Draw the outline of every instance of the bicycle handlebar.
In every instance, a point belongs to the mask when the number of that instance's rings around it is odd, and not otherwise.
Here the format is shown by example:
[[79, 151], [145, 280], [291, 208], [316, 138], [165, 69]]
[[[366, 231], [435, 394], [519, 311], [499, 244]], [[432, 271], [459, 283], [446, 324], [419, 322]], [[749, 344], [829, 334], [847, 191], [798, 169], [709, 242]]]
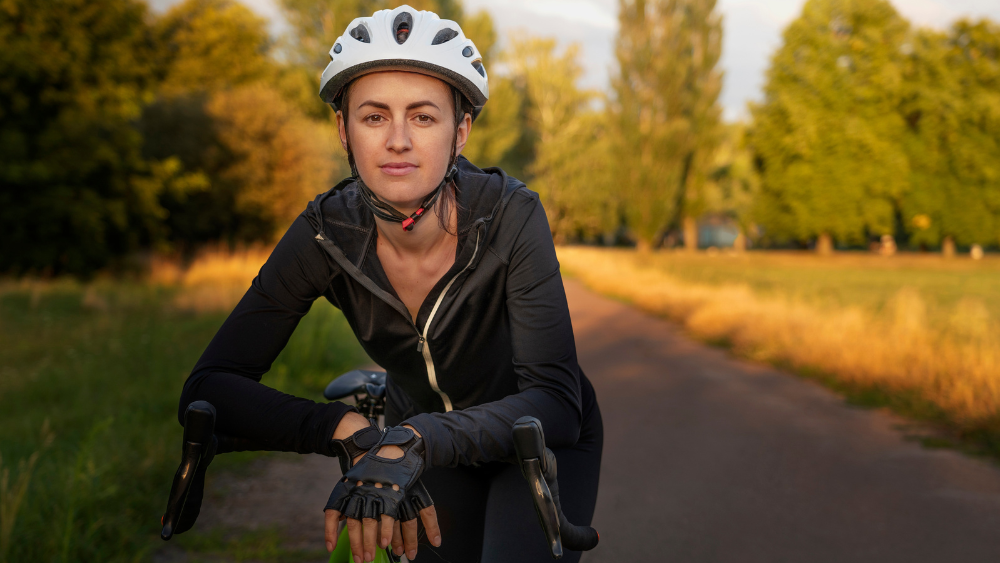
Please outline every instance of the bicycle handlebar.
[[544, 436], [540, 420], [526, 415], [515, 422], [512, 431], [516, 453], [523, 475], [528, 481], [539, 522], [544, 532], [554, 559], [560, 559], [563, 554], [563, 546], [574, 551], [587, 551], [593, 549], [599, 543], [599, 534], [594, 528], [587, 526], [577, 526], [569, 522], [562, 510], [559, 498], [556, 458], [552, 452], [544, 446]]
[[[267, 443], [214, 434], [216, 415], [215, 407], [205, 401], [194, 401], [186, 408], [181, 462], [175, 474], [168, 499], [167, 509], [162, 518], [161, 538], [168, 541], [175, 534], [184, 532], [192, 527], [200, 511], [203, 479], [196, 479], [196, 475], [204, 470], [217, 453], [236, 451], [271, 450]], [[537, 516], [546, 537], [553, 559], [560, 559], [563, 555], [563, 546], [574, 551], [589, 551], [599, 543], [599, 534], [593, 527], [577, 526], [569, 522], [561, 508], [557, 476], [557, 465], [555, 456], [545, 445], [541, 422], [532, 416], [518, 418], [512, 429], [515, 450], [523, 476], [528, 480]], [[185, 508], [192, 492], [195, 496], [186, 513]], [[379, 399], [384, 400], [384, 393]]]

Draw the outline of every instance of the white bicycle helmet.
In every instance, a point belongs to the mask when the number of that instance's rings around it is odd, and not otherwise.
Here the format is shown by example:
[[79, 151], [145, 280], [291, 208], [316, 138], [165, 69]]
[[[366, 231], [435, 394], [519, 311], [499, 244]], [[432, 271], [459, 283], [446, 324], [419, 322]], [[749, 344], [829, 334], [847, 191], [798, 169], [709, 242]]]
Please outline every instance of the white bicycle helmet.
[[338, 38], [329, 52], [331, 60], [322, 74], [320, 93], [322, 99], [338, 111], [343, 90], [352, 80], [369, 73], [387, 70], [402, 70], [430, 75], [439, 78], [457, 89], [473, 106], [473, 120], [478, 115], [488, 98], [488, 79], [481, 55], [472, 41], [466, 37], [457, 22], [441, 19], [433, 12], [415, 10], [406, 4], [392, 10], [379, 10], [370, 17], [356, 18], [350, 23], [342, 36]]

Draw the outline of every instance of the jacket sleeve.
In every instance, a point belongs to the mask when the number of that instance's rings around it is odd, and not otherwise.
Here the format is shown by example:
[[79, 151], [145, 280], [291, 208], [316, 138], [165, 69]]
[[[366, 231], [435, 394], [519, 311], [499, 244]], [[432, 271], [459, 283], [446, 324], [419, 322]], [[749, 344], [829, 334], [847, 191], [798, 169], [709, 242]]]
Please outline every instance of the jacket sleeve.
[[196, 400], [206, 400], [215, 406], [217, 413], [216, 432], [259, 442], [272, 450], [331, 455], [328, 444], [341, 417], [352, 408], [340, 402], [319, 403], [280, 392], [260, 383], [301, 319], [339, 271], [313, 239], [315, 231], [302, 214], [295, 221], [279, 242], [243, 297], [212, 340], [184, 385], [179, 406], [179, 416], [183, 425], [183, 412], [189, 403]]
[[578, 441], [582, 419], [581, 382], [570, 315], [549, 226], [543, 209], [535, 194], [529, 198], [515, 196], [511, 203], [528, 207], [528, 217], [513, 242], [507, 273], [505, 294], [513, 351], [513, 362], [519, 391], [500, 400], [457, 411], [420, 414], [405, 421], [427, 438], [426, 454], [428, 466], [451, 466], [493, 461], [510, 461], [515, 457], [510, 428], [520, 416], [532, 415], [542, 422], [547, 445], [551, 448], [572, 446]]

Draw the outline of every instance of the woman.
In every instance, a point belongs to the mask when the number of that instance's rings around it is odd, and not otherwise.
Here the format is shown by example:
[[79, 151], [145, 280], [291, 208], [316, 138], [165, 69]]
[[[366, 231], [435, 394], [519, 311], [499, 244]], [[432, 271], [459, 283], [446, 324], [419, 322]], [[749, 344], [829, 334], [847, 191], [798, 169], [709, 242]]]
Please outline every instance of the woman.
[[[512, 423], [526, 414], [541, 419], [549, 445], [557, 456], [564, 511], [576, 524], [590, 523], [596, 499], [603, 431], [594, 391], [577, 364], [572, 328], [548, 224], [537, 195], [499, 169], [480, 170], [459, 155], [488, 96], [486, 73], [478, 51], [456, 23], [404, 6], [354, 20], [330, 51], [332, 60], [322, 77], [321, 97], [336, 109], [340, 136], [355, 175], [313, 201], [283, 236], [249, 290], [212, 341], [184, 387], [181, 405], [204, 398], [218, 410], [217, 432], [265, 443], [270, 449], [340, 456], [348, 476], [336, 483], [326, 510], [327, 549], [335, 547], [337, 521], [346, 517], [355, 561], [372, 561], [377, 545], [419, 561], [547, 561], [549, 557], [526, 487], [513, 460]], [[387, 371], [386, 434], [375, 433], [356, 411], [340, 403], [321, 404], [281, 393], [258, 383], [314, 300], [322, 296], [341, 309], [368, 355]], [[417, 510], [427, 532], [418, 552]]]

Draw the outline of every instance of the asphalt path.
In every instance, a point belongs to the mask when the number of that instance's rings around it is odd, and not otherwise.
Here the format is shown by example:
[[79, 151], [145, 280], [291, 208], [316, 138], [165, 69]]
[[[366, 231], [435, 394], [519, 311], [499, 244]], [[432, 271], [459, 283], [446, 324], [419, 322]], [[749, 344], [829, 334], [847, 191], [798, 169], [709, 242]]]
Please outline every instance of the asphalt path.
[[[687, 338], [675, 325], [589, 291], [573, 280], [565, 281], [581, 365], [595, 386], [605, 425], [605, 444], [595, 524], [601, 534], [601, 545], [583, 556], [584, 563], [635, 561], [691, 563], [954, 562], [1000, 562], [1000, 469], [991, 463], [952, 451], [926, 449], [907, 436], [906, 422], [884, 412], [850, 407], [843, 399], [813, 383], [776, 370], [737, 359]], [[214, 476], [198, 529], [222, 528], [226, 532], [281, 529], [284, 548], [323, 553], [322, 507], [340, 471], [332, 458], [288, 455], [260, 460], [246, 473]], [[181, 563], [195, 560], [176, 542], [171, 542], [152, 557], [156, 563]]]
[[[566, 286], [581, 365], [594, 385], [604, 419], [605, 439], [601, 481], [594, 524], [601, 534], [601, 544], [582, 559], [587, 563], [618, 561], [711, 562], [1000, 562], [1000, 471], [995, 464], [948, 450], [929, 450], [907, 436], [906, 423], [888, 413], [853, 407], [818, 385], [768, 367], [734, 359], [724, 351], [692, 341], [673, 324], [590, 292], [570, 279]], [[808, 346], [808, 334], [802, 334], [802, 346]]]

